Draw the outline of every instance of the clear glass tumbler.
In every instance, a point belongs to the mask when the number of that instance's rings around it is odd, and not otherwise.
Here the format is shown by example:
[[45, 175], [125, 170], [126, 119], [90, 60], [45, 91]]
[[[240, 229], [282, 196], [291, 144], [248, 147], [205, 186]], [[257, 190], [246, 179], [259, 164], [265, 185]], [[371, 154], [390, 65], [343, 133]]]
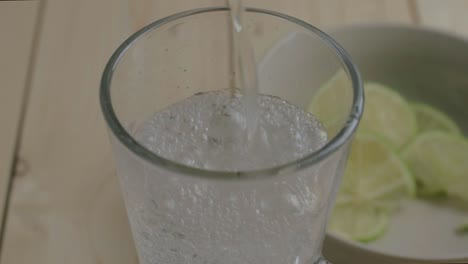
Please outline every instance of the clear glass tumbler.
[[[330, 141], [321, 149], [302, 158], [279, 166], [253, 171], [212, 171], [195, 168], [159, 156], [139, 143], [135, 136], [141, 124], [156, 112], [196, 93], [230, 88], [235, 82], [232, 59], [230, 14], [227, 7], [213, 7], [188, 11], [164, 18], [145, 27], [128, 38], [113, 54], [103, 74], [100, 93], [101, 106], [110, 131], [110, 138], [134, 240], [141, 263], [176, 264], [188, 263], [213, 264], [293, 264], [326, 262], [321, 256], [321, 249], [328, 218], [347, 158], [349, 144], [362, 114], [363, 94], [359, 75], [346, 53], [335, 41], [313, 26], [290, 16], [270, 11], [249, 8], [245, 18], [258, 63], [260, 86], [260, 93], [278, 96], [299, 107], [306, 108], [322, 86], [339, 72], [345, 76], [335, 95], [336, 102], [319, 113], [312, 113], [321, 121], [327, 115], [334, 113], [334, 123], [324, 123]], [[289, 42], [292, 37], [301, 41]]]

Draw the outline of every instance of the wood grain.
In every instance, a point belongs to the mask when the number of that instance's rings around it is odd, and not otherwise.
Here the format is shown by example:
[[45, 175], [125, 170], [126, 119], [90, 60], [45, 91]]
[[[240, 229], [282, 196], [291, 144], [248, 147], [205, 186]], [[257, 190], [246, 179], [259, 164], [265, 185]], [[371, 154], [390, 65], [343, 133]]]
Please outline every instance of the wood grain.
[[350, 24], [377, 23], [411, 23], [411, 17], [408, 8], [408, 4], [406, 0], [381, 0], [377, 1], [371, 0], [313, 0], [309, 1], [298, 1], [293, 4], [288, 1], [274, 1], [276, 5], [271, 5], [265, 1], [256, 1], [251, 5], [275, 10], [297, 17], [315, 25], [326, 28]]
[[468, 39], [468, 1], [464, 0], [447, 0], [443, 1], [435, 0], [416, 0], [419, 9], [420, 23], [423, 25], [432, 27], [461, 35]]
[[26, 81], [31, 52], [35, 20], [36, 20], [37, 2], [0, 2], [0, 34], [1, 38], [0, 51], [0, 124], [0, 212], [4, 213], [4, 207], [7, 196], [7, 191], [15, 157], [17, 138], [21, 118]]
[[[42, 31], [37, 49], [38, 55], [33, 76], [30, 100], [24, 126], [24, 134], [19, 154], [29, 165], [29, 169], [23, 176], [15, 178], [1, 263], [6, 264], [35, 263], [39, 264], [86, 263], [137, 263], [136, 257], [126, 218], [125, 212], [110, 156], [104, 124], [98, 105], [98, 82], [105, 63], [111, 53], [126, 35], [151, 21], [176, 12], [196, 7], [225, 4], [219, 0], [185, 1], [181, 0], [163, 1], [140, 0], [136, 1], [122, 0], [46, 0]], [[410, 18], [406, 1], [400, 0], [352, 0], [298, 0], [293, 3], [281, 0], [258, 1], [248, 2], [254, 6], [281, 11], [321, 26], [333, 26], [352, 23], [377, 22], [395, 22], [410, 23]]]

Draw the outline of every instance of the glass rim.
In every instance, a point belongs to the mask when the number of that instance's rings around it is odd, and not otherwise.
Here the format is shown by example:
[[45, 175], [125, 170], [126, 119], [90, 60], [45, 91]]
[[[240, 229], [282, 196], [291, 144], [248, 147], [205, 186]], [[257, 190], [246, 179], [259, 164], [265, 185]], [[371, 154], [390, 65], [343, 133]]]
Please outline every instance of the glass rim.
[[128, 38], [114, 51], [103, 72], [100, 85], [100, 105], [105, 119], [114, 136], [127, 148], [137, 156], [156, 166], [178, 173], [205, 178], [228, 179], [255, 178], [276, 175], [286, 171], [294, 171], [303, 169], [318, 163], [335, 152], [350, 140], [356, 130], [363, 112], [364, 97], [361, 76], [347, 53], [335, 40], [319, 29], [312, 25], [299, 19], [278, 12], [256, 8], [246, 8], [247, 12], [259, 13], [273, 16], [287, 20], [300, 26], [315, 34], [334, 51], [351, 80], [353, 92], [353, 102], [345, 124], [336, 135], [321, 148], [301, 158], [276, 166], [262, 169], [243, 171], [233, 171], [209, 170], [193, 167], [159, 156], [142, 145], [130, 135], [120, 122], [113, 108], [111, 97], [111, 85], [114, 71], [124, 54], [137, 40], [148, 32], [152, 31], [166, 24], [182, 18], [198, 14], [221, 11], [228, 11], [229, 7], [207, 7], [182, 12], [166, 17], [151, 23], [134, 33]]

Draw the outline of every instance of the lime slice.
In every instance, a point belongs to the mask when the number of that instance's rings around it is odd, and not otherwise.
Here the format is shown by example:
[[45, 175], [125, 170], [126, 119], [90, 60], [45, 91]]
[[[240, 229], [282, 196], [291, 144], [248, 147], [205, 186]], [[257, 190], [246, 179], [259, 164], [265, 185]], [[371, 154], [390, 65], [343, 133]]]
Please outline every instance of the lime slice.
[[385, 233], [388, 227], [388, 212], [379, 208], [360, 205], [362, 206], [336, 206], [333, 211], [329, 225], [330, 230], [337, 234], [348, 238], [354, 240], [362, 242], [369, 242], [377, 239]]
[[414, 136], [417, 131], [417, 124], [415, 115], [406, 100], [398, 94], [398, 93], [387, 87], [377, 83], [369, 82], [364, 85], [365, 97], [365, 103], [364, 112], [359, 129], [382, 135], [388, 139], [396, 148], [400, 148], [408, 142]]
[[415, 185], [414, 180], [409, 170], [390, 145], [384, 138], [374, 134], [361, 132], [356, 135], [352, 144], [347, 166], [340, 193], [352, 197], [353, 202], [358, 201], [376, 203], [380, 203], [382, 199], [394, 198], [412, 196], [415, 194]]
[[353, 93], [349, 86], [351, 85], [348, 75], [342, 70], [341, 70], [334, 74], [330, 80], [320, 87], [309, 106], [308, 111], [312, 113], [323, 124], [329, 135], [333, 136], [342, 128], [348, 116], [351, 106]]
[[411, 105], [411, 106], [416, 115], [417, 124], [419, 132], [425, 132], [433, 130], [442, 131], [454, 134], [460, 135], [461, 133], [459, 128], [455, 122], [449, 117], [444, 113], [426, 104], [420, 103], [415, 103]]
[[330, 221], [330, 229], [359, 241], [373, 241], [382, 235], [386, 229], [388, 215], [394, 208], [398, 207], [402, 198], [413, 196], [415, 192], [415, 186], [414, 181], [408, 169], [395, 152], [384, 139], [374, 134], [358, 133], [353, 141], [345, 173], [337, 199], [335, 208]]
[[416, 179], [422, 184], [421, 188], [426, 193], [434, 193], [444, 191], [450, 195], [458, 197], [464, 201], [468, 201], [468, 165], [467, 161], [468, 153], [468, 142], [464, 138], [444, 132], [436, 131], [431, 131], [420, 135], [409, 145], [403, 150], [402, 155], [403, 159], [407, 163]]
[[468, 219], [466, 222], [462, 224], [458, 227], [457, 226], [456, 232], [459, 234], [468, 234]]

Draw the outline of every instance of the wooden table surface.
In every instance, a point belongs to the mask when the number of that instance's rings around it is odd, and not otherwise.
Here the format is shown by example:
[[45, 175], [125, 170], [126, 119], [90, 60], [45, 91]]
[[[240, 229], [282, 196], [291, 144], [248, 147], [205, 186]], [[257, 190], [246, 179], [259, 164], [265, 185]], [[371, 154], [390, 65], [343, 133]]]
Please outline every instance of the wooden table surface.
[[[98, 82], [105, 63], [114, 49], [129, 33], [154, 20], [180, 11], [197, 7], [224, 4], [223, 0], [45, 0], [41, 1], [0, 1], [0, 153], [0, 213], [3, 211], [0, 264], [71, 264], [96, 263], [129, 264], [138, 262], [130, 234], [125, 211], [110, 155], [105, 126], [98, 104]], [[271, 9], [292, 15], [324, 28], [355, 23], [379, 23], [386, 22], [422, 25], [444, 29], [468, 37], [468, 0], [246, 0], [247, 5]]]

